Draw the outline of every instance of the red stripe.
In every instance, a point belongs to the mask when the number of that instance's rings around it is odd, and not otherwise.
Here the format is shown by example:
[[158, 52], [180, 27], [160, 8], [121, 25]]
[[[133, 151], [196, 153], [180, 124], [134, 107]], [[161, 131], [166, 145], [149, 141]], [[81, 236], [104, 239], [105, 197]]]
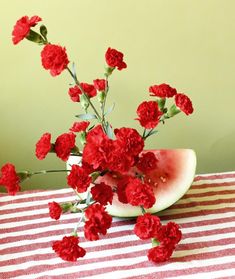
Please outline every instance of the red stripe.
[[235, 208], [229, 207], [227, 208], [213, 209], [207, 210], [208, 209], [204, 209], [194, 212], [177, 213], [177, 214], [172, 213], [171, 215], [162, 215], [162, 217], [159, 213], [159, 216], [161, 219], [162, 220], [177, 219], [186, 218], [190, 217], [189, 218], [200, 216], [203, 218], [203, 216], [216, 214], [220, 213], [235, 212]]
[[24, 207], [18, 208], [17, 209], [15, 208], [8, 209], [2, 210], [0, 210], [0, 215], [9, 214], [21, 212], [34, 211], [38, 209], [43, 209], [48, 208], [48, 204], [37, 205], [29, 206], [25, 206], [27, 205], [26, 203]]
[[[61, 274], [59, 278], [65, 277], [66, 279], [71, 278], [81, 278], [94, 275], [103, 274], [114, 271], [119, 270], [129, 270], [141, 268], [147, 268], [154, 265], [150, 262], [149, 262], [146, 257], [146, 261], [131, 265], [119, 266], [103, 267], [101, 262], [101, 268], [96, 268], [92, 270], [86, 270], [74, 273], [67, 275], [66, 273], [66, 277]], [[50, 264], [44, 265], [38, 265], [24, 269], [14, 271], [1, 274], [7, 276], [3, 278], [11, 278], [22, 275], [29, 274], [37, 274], [43, 271], [48, 270], [53, 270], [57, 268], [64, 268], [74, 266], [86, 264], [90, 263], [91, 260], [95, 260], [96, 263], [98, 259], [93, 259], [87, 260], [83, 258], [78, 260], [78, 262], [73, 263], [69, 263], [65, 262], [54, 265], [55, 264], [49, 265]], [[174, 258], [170, 259], [169, 263], [174, 262], [188, 262], [194, 260], [201, 260], [217, 258], [227, 256], [234, 255], [235, 251], [235, 248], [212, 252], [208, 252], [196, 255], [191, 255]], [[113, 256], [106, 259], [109, 261], [116, 259], [120, 259], [137, 258], [146, 255], [147, 251], [143, 250], [144, 251], [133, 252], [126, 254], [120, 254], [119, 257]], [[163, 272], [163, 274], [169, 274], [170, 270]], [[156, 265], [158, 266], [167, 265], [167, 263], [160, 264]], [[221, 269], [224, 269], [225, 264], [221, 265]], [[38, 262], [38, 257], [34, 260]], [[185, 268], [181, 271], [185, 272], [186, 270]], [[217, 268], [220, 265], [216, 265]], [[105, 259], [103, 257], [102, 261]]]
[[187, 199], [189, 198], [200, 197], [204, 197], [218, 195], [228, 195], [235, 194], [235, 190], [224, 190], [222, 191], [211, 191], [200, 193], [185, 194], [181, 200]]
[[229, 199], [222, 198], [224, 199], [219, 199], [208, 201], [194, 201], [186, 203], [180, 204], [175, 204], [170, 207], [170, 209], [174, 209], [187, 208], [193, 208], [199, 206], [217, 205], [222, 203], [226, 203], [226, 204], [230, 203], [234, 203], [235, 202], [235, 198], [227, 198]]
[[226, 173], [218, 174], [200, 175], [196, 175], [194, 179], [194, 181], [205, 180], [221, 179], [230, 178], [234, 178], [235, 176], [235, 172], [231, 173]]
[[208, 184], [192, 185], [190, 189], [199, 189], [212, 188], [224, 186], [235, 186], [235, 181], [232, 181], [228, 182], [214, 183]]
[[74, 193], [72, 192], [68, 193], [66, 193], [54, 194], [41, 196], [27, 197], [16, 199], [14, 201], [14, 199], [7, 201], [0, 202], [0, 206], [4, 206], [4, 205], [25, 203], [29, 202], [40, 201], [49, 199], [49, 200], [53, 199], [55, 200], [61, 198], [70, 197], [74, 199], [76, 197]]
[[[226, 270], [230, 269], [235, 267], [234, 261], [230, 263], [218, 264], [199, 267], [195, 267], [184, 269], [178, 270], [180, 269], [174, 270], [163, 271], [157, 272], [157, 271], [150, 274], [136, 276], [132, 277], [128, 277], [128, 279], [141, 279], [145, 278], [152, 279], [161, 278], [165, 278], [176, 277], [186, 275], [191, 275], [198, 274], [198, 278], [204, 278], [202, 273], [206, 273], [211, 272], [224, 270], [226, 273]], [[230, 279], [235, 278], [230, 276], [228, 277], [219, 277], [219, 279]], [[66, 275], [66, 279], [72, 279], [72, 277]], [[55, 276], [50, 277], [55, 279], [57, 278], [59, 279], [59, 277]], [[230, 275], [232, 275], [231, 272]]]
[[223, 223], [226, 223], [235, 221], [235, 216], [231, 216], [233, 217], [223, 217], [210, 220], [192, 221], [194, 222], [181, 223], [180, 226], [182, 228], [186, 228], [197, 227], [206, 225], [221, 224], [222, 227]]

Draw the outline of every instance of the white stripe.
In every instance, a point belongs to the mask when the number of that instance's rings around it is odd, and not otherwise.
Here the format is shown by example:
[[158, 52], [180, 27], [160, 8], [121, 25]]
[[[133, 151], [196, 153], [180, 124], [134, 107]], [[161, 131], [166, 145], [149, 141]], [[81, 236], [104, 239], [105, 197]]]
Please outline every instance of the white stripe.
[[[160, 272], [165, 271], [167, 276], [168, 267], [173, 264], [167, 264], [163, 266], [156, 266], [138, 268], [125, 270], [120, 270], [109, 272], [104, 274], [100, 274], [91, 276], [86, 276], [82, 278], [89, 279], [100, 279], [102, 276], [102, 279], [107, 279], [114, 278], [112, 279], [128, 278], [133, 276], [137, 276], [151, 274], [155, 272]], [[229, 275], [235, 275], [235, 268], [230, 269], [222, 270], [203, 273], [204, 272], [197, 272], [197, 274], [183, 275], [176, 276], [174, 277], [169, 277], [173, 279], [189, 278], [189, 279], [193, 278], [197, 279], [200, 278], [207, 279], [218, 278], [223, 277]], [[191, 263], [177, 263], [173, 263], [174, 267], [169, 270], [187, 270], [188, 268], [197, 267], [214, 266], [215, 264], [214, 259], [210, 259], [202, 262], [200, 261], [193, 261], [193, 267]], [[217, 263], [233, 263], [233, 258], [235, 261], [235, 257], [223, 257], [223, 261]], [[64, 273], [62, 269], [60, 274], [67, 275], [71, 273], [69, 269], [70, 268], [66, 268], [68, 272]], [[21, 277], [17, 277], [17, 279], [24, 279]], [[226, 277], [231, 279], [233, 277]], [[34, 277], [37, 278], [39, 277]], [[147, 278], [149, 277], [144, 277]], [[163, 278], [165, 277], [160, 277]]]
[[59, 195], [70, 193], [72, 194], [74, 193], [73, 189], [69, 188], [62, 188], [64, 189], [46, 190], [41, 190], [38, 192], [32, 193], [28, 193], [20, 192], [23, 194], [12, 196], [7, 195], [1, 196], [0, 197], [0, 205], [1, 203], [1, 202], [16, 201], [20, 199], [27, 198], [45, 197], [52, 195], [60, 194]]
[[[195, 222], [202, 221], [208, 221], [212, 220], [217, 221], [217, 219], [221, 221], [220, 219], [228, 218], [231, 217], [235, 217], [235, 216], [234, 212], [226, 212], [224, 213], [210, 214], [203, 216], [195, 216], [191, 217], [191, 216], [183, 218], [178, 219], [176, 218], [172, 218], [171, 221], [174, 221], [178, 223], [179, 224], [183, 224]], [[168, 222], [166, 221], [165, 221], [163, 222]]]
[[[23, 230], [19, 231], [21, 232], [14, 232], [4, 233], [3, 236], [6, 237], [15, 236], [19, 236], [19, 233], [24, 234], [25, 231], [30, 231], [30, 234], [37, 233], [45, 232], [45, 230], [48, 231], [52, 231], [64, 229], [70, 229], [71, 227], [71, 225], [73, 226], [72, 228], [74, 228], [76, 224], [76, 222], [74, 223], [73, 224], [69, 223], [65, 224], [61, 224], [61, 223], [56, 222], [53, 225], [40, 228], [31, 229]], [[126, 225], [124, 226], [118, 226], [112, 227], [108, 229], [108, 232], [116, 232], [121, 230], [121, 227], [124, 229], [122, 230], [126, 230], [130, 227], [134, 228], [133, 227], [132, 225]], [[82, 224], [81, 225], [82, 227]]]
[[[126, 254], [130, 252], [130, 247], [126, 247], [124, 248], [119, 248], [101, 251], [90, 252], [85, 255], [86, 259], [96, 259], [104, 257], [108, 257], [110, 256]], [[49, 247], [50, 248], [45, 248], [39, 249], [35, 251], [28, 251], [10, 255], [4, 255], [4, 260], [16, 259], [20, 257], [31, 256], [32, 254], [35, 255], [35, 253], [43, 255], [44, 254], [54, 254], [53, 248]], [[42, 265], [59, 264], [57, 263], [65, 262], [57, 256], [55, 258], [43, 260], [33, 261], [27, 261], [26, 263], [32, 266], [39, 264]], [[20, 264], [4, 266], [4, 271], [7, 272], [13, 270], [25, 269], [25, 263]], [[150, 242], [149, 244], [145, 244], [131, 247], [131, 252], [143, 251], [149, 249], [151, 246]], [[100, 263], [99, 262], [95, 262], [95, 263], [88, 264], [84, 264], [79, 267], [83, 268], [80, 270], [86, 269], [86, 266], [90, 266], [87, 268], [91, 269], [95, 268], [100, 267]], [[114, 260], [115, 262], [120, 261], [118, 260]], [[83, 247], [81, 242], [81, 247]]]
[[230, 186], [226, 186], [214, 187], [215, 186], [209, 187], [196, 189], [194, 188], [190, 188], [186, 194], [199, 194], [203, 193], [212, 192], [219, 193], [220, 191], [231, 190], [235, 190], [235, 186], [231, 185]]
[[[164, 211], [158, 213], [159, 216], [171, 215], [179, 213], [187, 213], [198, 212], [202, 210], [208, 211], [206, 210], [212, 210], [228, 208], [234, 209], [235, 207], [235, 203], [219, 203], [221, 204], [209, 205], [205, 205], [207, 206], [201, 205], [193, 205], [192, 207], [186, 208], [176, 208], [172, 209], [170, 208]], [[203, 219], [203, 216], [200, 217]]]
[[[85, 248], [90, 247], [102, 246], [104, 245], [111, 244], [120, 243], [128, 241], [132, 241], [139, 240], [139, 238], [134, 234], [130, 234], [128, 235], [111, 238], [104, 238], [96, 241], [95, 243], [91, 241], [81, 242], [80, 243], [81, 246]], [[42, 237], [37, 239], [29, 240], [23, 240], [15, 242], [3, 244], [0, 245], [0, 249], [4, 249], [16, 247], [21, 247], [27, 245], [35, 244], [40, 243], [48, 243], [52, 241], [60, 240], [63, 238], [64, 234], [57, 234], [55, 230], [55, 236], [46, 237]], [[81, 237], [84, 235], [83, 232], [79, 232], [77, 236]], [[11, 253], [13, 254], [17, 254], [17, 252], [15, 253]], [[5, 258], [1, 259], [4, 260], [4, 259]]]
[[[222, 270], [215, 271], [203, 272], [204, 271], [198, 272], [197, 270], [197, 274], [185, 275], [180, 275], [180, 277], [171, 277], [171, 279], [180, 279], [178, 278], [187, 279], [198, 279], [199, 277], [205, 279], [209, 279], [214, 278], [212, 279], [219, 278], [226, 276], [229, 276], [230, 279], [232, 279], [231, 275], [232, 276], [233, 274], [235, 279], [235, 268], [225, 269], [225, 271], [222, 267]], [[235, 266], [234, 262], [232, 262], [230, 263], [234, 265], [232, 266]]]
[[235, 171], [226, 171], [224, 172], [209, 173], [202, 173], [196, 174], [196, 178], [198, 176], [204, 176], [219, 175], [234, 174], [235, 174]]
[[[1, 206], [1, 210], [14, 209], [22, 208], [26, 208], [26, 204], [28, 206], [34, 206], [48, 204], [48, 202], [50, 202], [55, 201], [59, 203], [62, 202], [70, 202], [72, 200], [71, 197], [63, 197], [51, 200], [53, 199], [48, 199], [37, 201], [31, 201], [24, 203], [19, 203], [13, 204], [11, 203], [4, 205]], [[75, 200], [75, 197], [74, 198]]]
[[194, 181], [193, 184], [194, 185], [212, 184], [227, 182], [234, 182], [235, 178], [235, 177], [231, 177], [233, 178], [224, 178], [210, 179], [202, 180]]
[[196, 197], [184, 199], [179, 200], [177, 203], [178, 204], [188, 204], [192, 202], [195, 203], [205, 201], [214, 201], [222, 199], [230, 199], [235, 198], [235, 192], [234, 194], [228, 193], [230, 194], [216, 195], [210, 196]]

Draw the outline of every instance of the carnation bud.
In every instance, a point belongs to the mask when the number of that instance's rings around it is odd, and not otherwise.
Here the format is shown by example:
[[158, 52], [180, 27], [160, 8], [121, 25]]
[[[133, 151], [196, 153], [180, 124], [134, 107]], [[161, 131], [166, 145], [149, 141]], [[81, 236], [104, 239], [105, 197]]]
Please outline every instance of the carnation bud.
[[29, 33], [26, 38], [31, 41], [33, 42], [41, 45], [45, 43], [45, 42], [42, 36], [36, 32], [30, 29]]
[[101, 91], [98, 96], [98, 101], [101, 103], [103, 103], [105, 99], [106, 94], [105, 93], [104, 91]]
[[110, 76], [115, 68], [109, 67], [105, 67], [105, 75], [106, 77]]
[[84, 146], [86, 142], [86, 132], [84, 131], [82, 131], [79, 136], [79, 139], [82, 145]]
[[162, 111], [164, 110], [165, 102], [166, 104], [166, 98], [158, 98], [157, 101], [159, 109]]
[[71, 211], [69, 210], [73, 207], [73, 203], [72, 202], [69, 202], [65, 203], [61, 203], [60, 206], [62, 209], [63, 213], [65, 213], [69, 211]]
[[18, 172], [17, 175], [20, 179], [20, 182], [22, 182], [31, 177], [32, 175], [30, 172], [26, 171], [20, 171], [22, 172]]
[[175, 105], [172, 105], [168, 111], [167, 116], [168, 118], [169, 116], [169, 118], [174, 116], [180, 112], [182, 111], [174, 104]]
[[155, 238], [153, 238], [151, 239], [152, 243], [152, 247], [155, 247], [159, 245], [161, 243]]
[[87, 110], [88, 106], [89, 108], [89, 103], [88, 98], [90, 98], [84, 95], [83, 93], [80, 97], [80, 101], [81, 105], [84, 110]]

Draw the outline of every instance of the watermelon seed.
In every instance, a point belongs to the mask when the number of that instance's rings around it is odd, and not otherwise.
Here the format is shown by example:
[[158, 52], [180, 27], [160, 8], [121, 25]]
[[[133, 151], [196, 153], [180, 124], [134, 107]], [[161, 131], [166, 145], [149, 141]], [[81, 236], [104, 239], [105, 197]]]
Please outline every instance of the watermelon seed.
[[160, 180], [164, 183], [166, 182], [166, 178], [162, 176], [160, 176]]

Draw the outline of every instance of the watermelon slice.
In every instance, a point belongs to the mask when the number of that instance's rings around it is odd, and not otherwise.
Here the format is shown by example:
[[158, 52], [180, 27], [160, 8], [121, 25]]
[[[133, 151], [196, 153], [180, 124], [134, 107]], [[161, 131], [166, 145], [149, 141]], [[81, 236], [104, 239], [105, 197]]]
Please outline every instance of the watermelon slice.
[[[158, 161], [157, 168], [149, 173], [146, 177], [149, 184], [153, 186], [156, 199], [156, 202], [152, 208], [146, 210], [147, 212], [154, 213], [165, 209], [173, 204], [177, 201], [187, 192], [193, 181], [196, 169], [196, 156], [194, 151], [190, 149], [164, 149], [162, 150], [147, 150], [143, 152], [147, 152], [150, 151], [154, 153]], [[128, 204], [124, 204], [119, 201], [115, 193], [112, 205], [106, 206], [107, 210], [112, 216], [123, 217], [135, 217], [142, 214], [140, 207], [133, 206]], [[117, 178], [110, 175], [111, 174], [107, 174], [98, 180], [104, 182], [111, 186], [117, 184]], [[70, 157], [71, 158], [68, 162], [70, 165], [75, 163], [74, 159]], [[132, 172], [136, 172], [134, 168]]]
[[[154, 189], [156, 200], [156, 202], [152, 208], [146, 210], [147, 212], [154, 213], [165, 209], [173, 204], [177, 201], [187, 192], [193, 181], [196, 169], [196, 156], [194, 151], [190, 149], [168, 149], [164, 150], [147, 150], [143, 152], [153, 151], [158, 161], [157, 168], [149, 173], [146, 177], [148, 182]], [[112, 204], [107, 206], [107, 210], [112, 216], [125, 217], [134, 217], [142, 214], [140, 207], [129, 205], [120, 202], [115, 194]], [[111, 177], [111, 175], [106, 175], [101, 179], [109, 185], [116, 185], [117, 181], [116, 177]]]

